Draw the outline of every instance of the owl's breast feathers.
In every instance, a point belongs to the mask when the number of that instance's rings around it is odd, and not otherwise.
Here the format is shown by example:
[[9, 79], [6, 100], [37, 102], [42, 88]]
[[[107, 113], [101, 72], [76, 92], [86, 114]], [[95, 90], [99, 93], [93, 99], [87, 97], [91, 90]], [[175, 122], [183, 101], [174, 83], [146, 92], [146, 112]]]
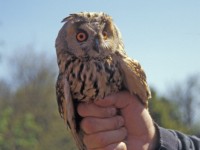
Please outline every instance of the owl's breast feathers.
[[89, 102], [89, 101], [98, 99], [103, 98], [109, 94], [118, 92], [122, 87], [122, 78], [121, 74], [119, 70], [118, 64], [113, 58], [109, 56], [103, 59], [94, 59], [90, 58], [90, 59], [85, 58], [85, 59], [78, 58], [72, 55], [65, 55], [65, 56], [59, 65], [60, 69], [60, 72], [64, 75], [66, 80], [68, 81], [72, 98], [72, 99], [80, 101]]
[[137, 95], [140, 101], [147, 107], [148, 105], [148, 100], [151, 96], [150, 90], [146, 81], [146, 76], [143, 70], [138, 62], [130, 58], [123, 54], [116, 53], [116, 55], [107, 56], [107, 57], [99, 59], [97, 57], [96, 59], [89, 57], [79, 58], [71, 54], [65, 54], [59, 56], [58, 63], [60, 71], [58, 78], [56, 87], [57, 99], [59, 110], [61, 116], [65, 121], [68, 125], [80, 150], [87, 150], [83, 143], [83, 135], [79, 125], [81, 119], [76, 110], [78, 102], [88, 102], [103, 98], [108, 95], [115, 93], [121, 90], [128, 90], [132, 94]]

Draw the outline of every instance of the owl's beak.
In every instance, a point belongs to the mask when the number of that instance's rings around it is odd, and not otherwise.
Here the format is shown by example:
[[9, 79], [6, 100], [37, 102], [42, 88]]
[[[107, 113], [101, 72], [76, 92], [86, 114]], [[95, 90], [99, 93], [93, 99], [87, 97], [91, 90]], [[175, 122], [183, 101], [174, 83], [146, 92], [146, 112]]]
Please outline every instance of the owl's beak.
[[95, 36], [93, 49], [98, 53], [99, 53], [99, 39], [100, 38], [96, 37]]

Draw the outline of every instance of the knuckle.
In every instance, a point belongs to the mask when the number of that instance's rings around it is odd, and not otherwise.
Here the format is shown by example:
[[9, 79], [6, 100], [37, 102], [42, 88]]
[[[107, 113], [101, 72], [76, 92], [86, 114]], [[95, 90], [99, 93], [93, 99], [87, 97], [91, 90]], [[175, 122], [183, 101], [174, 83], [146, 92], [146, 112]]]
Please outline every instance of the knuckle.
[[125, 127], [122, 127], [120, 130], [120, 134], [125, 138], [127, 135], [127, 131]]
[[122, 116], [116, 116], [114, 123], [115, 130], [116, 129], [117, 129], [124, 125], [124, 120]]
[[119, 124], [118, 117], [116, 117], [112, 120], [114, 120], [113, 123], [113, 127], [114, 129], [118, 129], [119, 128]]
[[102, 134], [98, 134], [95, 138], [96, 144], [99, 146], [103, 146], [107, 145], [107, 141], [105, 136], [102, 136]]
[[83, 138], [83, 143], [85, 144], [88, 149], [96, 148], [99, 147], [105, 147], [106, 144], [107, 146], [106, 142], [106, 138], [103, 136], [99, 134], [95, 134], [93, 135], [84, 135]]
[[118, 128], [124, 125], [124, 120], [122, 116], [117, 116], [117, 120], [116, 118], [117, 122], [117, 128]]
[[80, 116], [84, 117], [85, 115], [85, 113], [84, 104], [79, 104], [77, 108], [77, 111]]
[[90, 143], [88, 139], [90, 137], [87, 135], [83, 135], [83, 142], [86, 146], [88, 149], [90, 147]]
[[88, 134], [92, 133], [95, 129], [95, 120], [91, 118], [87, 117], [88, 118], [84, 118], [81, 122], [81, 127], [83, 131], [87, 134]]
[[104, 108], [106, 109], [102, 112], [104, 112], [106, 117], [110, 117], [115, 115], [116, 113], [116, 108]]

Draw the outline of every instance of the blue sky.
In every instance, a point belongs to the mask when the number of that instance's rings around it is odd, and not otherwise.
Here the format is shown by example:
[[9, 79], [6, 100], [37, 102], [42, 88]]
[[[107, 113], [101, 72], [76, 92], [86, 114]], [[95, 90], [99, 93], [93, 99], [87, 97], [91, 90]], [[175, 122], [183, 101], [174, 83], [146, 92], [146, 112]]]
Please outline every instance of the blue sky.
[[[20, 47], [23, 47], [29, 44], [33, 44], [38, 51], [46, 51], [46, 54], [56, 58], [55, 53], [54, 42], [58, 32], [62, 25], [60, 21], [71, 13], [83, 11], [102, 11], [111, 15], [122, 33], [126, 50], [129, 56], [139, 61], [145, 70], [150, 84], [162, 93], [166, 92], [167, 88], [177, 82], [184, 81], [188, 76], [196, 73], [200, 73], [200, 0], [194, 0], [131, 0], [71, 0], [36, 0], [32, 1], [22, 0], [0, 0], [0, 55], [4, 55], [7, 56], [14, 53], [20, 53]], [[0, 76], [3, 76], [7, 72], [6, 67], [0, 64]]]

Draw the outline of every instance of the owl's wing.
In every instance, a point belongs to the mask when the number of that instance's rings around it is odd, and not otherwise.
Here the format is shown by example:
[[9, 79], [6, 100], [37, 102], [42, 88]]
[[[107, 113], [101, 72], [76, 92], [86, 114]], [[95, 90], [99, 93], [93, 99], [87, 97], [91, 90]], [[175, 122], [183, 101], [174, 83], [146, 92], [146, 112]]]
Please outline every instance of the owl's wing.
[[128, 91], [132, 94], [133, 94], [137, 95], [143, 104], [147, 107], [148, 103], [148, 99], [152, 98], [151, 97], [151, 93], [148, 85], [146, 80], [146, 76], [145, 73], [138, 62], [137, 61], [130, 58], [126, 56], [123, 56], [123, 60], [120, 56], [120, 59], [118, 59], [119, 64], [121, 72], [123, 76], [123, 84]]
[[76, 124], [75, 119], [74, 106], [71, 95], [69, 85], [66, 79], [63, 74], [59, 74], [58, 79], [57, 77], [56, 90], [57, 100], [59, 112], [61, 116], [64, 120], [65, 122], [68, 126], [76, 142], [76, 143], [80, 150], [84, 150], [84, 146], [85, 147], [81, 139], [83, 138], [79, 135], [78, 134], [76, 130]]

